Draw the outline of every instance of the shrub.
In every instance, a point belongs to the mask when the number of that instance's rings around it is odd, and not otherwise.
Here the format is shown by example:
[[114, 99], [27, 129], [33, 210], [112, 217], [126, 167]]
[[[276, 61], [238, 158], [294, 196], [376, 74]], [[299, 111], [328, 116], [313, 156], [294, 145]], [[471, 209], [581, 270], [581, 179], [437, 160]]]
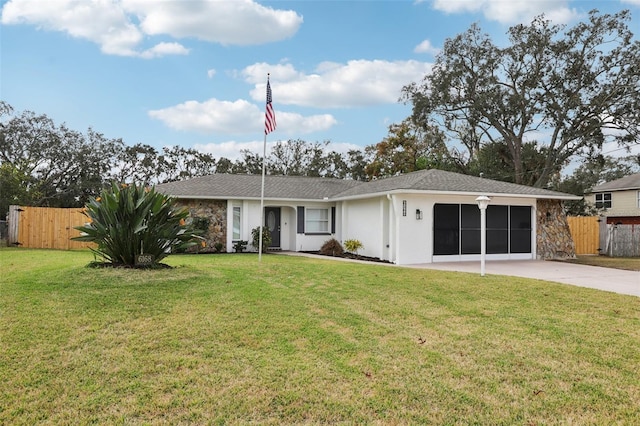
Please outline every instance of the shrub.
[[[262, 251], [263, 253], [267, 251], [271, 243], [271, 235], [269, 229], [266, 227], [262, 227]], [[260, 227], [257, 227], [251, 230], [252, 238], [252, 244], [254, 248], [256, 248], [257, 251], [259, 247]]]
[[323, 255], [336, 256], [341, 256], [344, 252], [343, 248], [339, 241], [334, 238], [326, 241], [322, 246], [319, 253]]
[[240, 240], [236, 241], [235, 241], [233, 245], [233, 248], [236, 253], [241, 253], [245, 250], [248, 243], [248, 241]]
[[85, 209], [85, 215], [92, 221], [84, 226], [76, 227], [82, 234], [73, 240], [97, 243], [98, 248], [91, 250], [113, 266], [135, 266], [140, 255], [144, 255], [145, 261], [143, 266], [153, 266], [174, 251], [198, 244], [196, 241], [198, 232], [190, 225], [186, 225], [185, 220], [188, 216], [188, 211], [177, 207], [173, 199], [150, 188], [134, 185], [121, 185], [113, 184], [110, 189], [103, 190], [98, 198], [87, 203]]
[[344, 241], [344, 247], [345, 247], [347, 251], [357, 254], [360, 249], [364, 248], [362, 243], [359, 240], [355, 239], [349, 239]]

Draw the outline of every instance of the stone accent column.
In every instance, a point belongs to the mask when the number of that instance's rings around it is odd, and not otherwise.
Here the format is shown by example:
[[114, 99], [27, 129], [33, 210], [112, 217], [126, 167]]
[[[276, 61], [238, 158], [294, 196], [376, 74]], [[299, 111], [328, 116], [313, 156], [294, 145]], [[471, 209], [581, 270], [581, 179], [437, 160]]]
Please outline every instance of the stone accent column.
[[571, 235], [568, 223], [561, 200], [537, 200], [537, 257], [540, 259], [548, 259], [571, 258], [575, 258], [575, 245]]
[[188, 252], [226, 252], [227, 226], [227, 201], [223, 200], [178, 200], [179, 205], [188, 209], [190, 217], [188, 221], [196, 217], [205, 218], [209, 220], [208, 228], [202, 236], [205, 242], [205, 246], [190, 248]]

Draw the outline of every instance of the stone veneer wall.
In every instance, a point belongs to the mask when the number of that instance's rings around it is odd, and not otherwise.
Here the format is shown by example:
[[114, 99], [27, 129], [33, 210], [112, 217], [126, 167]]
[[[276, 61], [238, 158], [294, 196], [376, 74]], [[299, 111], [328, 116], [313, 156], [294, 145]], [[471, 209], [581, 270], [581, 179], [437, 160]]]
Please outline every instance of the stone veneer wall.
[[542, 259], [575, 258], [575, 246], [561, 200], [537, 200], [537, 258]]
[[202, 237], [205, 239], [205, 247], [198, 247], [190, 248], [187, 252], [216, 252], [216, 244], [220, 243], [224, 245], [220, 252], [226, 252], [227, 230], [227, 202], [219, 200], [178, 200], [178, 204], [188, 209], [191, 218], [198, 217], [206, 217], [210, 221], [208, 229]]

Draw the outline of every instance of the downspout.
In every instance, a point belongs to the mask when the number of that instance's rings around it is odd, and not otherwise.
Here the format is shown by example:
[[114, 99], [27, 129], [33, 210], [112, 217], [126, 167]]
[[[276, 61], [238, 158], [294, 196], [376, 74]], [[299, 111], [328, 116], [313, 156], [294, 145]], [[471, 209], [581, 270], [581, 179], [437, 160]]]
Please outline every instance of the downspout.
[[532, 254], [532, 259], [534, 260], [538, 259], [537, 255], [538, 235], [538, 198], [535, 203], [532, 207], [532, 236], [532, 248], [531, 246]]
[[395, 253], [396, 247], [394, 243], [394, 238], [395, 240], [397, 230], [395, 224], [395, 218], [396, 214], [395, 205], [395, 198], [391, 194], [387, 194], [387, 198], [389, 201], [389, 222], [388, 226], [389, 230], [388, 240], [389, 248], [389, 261], [393, 263], [397, 263], [397, 253]]

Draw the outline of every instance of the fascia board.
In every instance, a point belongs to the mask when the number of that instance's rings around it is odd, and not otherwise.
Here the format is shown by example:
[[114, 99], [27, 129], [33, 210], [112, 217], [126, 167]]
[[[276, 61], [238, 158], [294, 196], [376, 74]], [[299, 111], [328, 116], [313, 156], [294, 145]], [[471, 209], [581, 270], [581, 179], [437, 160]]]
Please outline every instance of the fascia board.
[[435, 195], [460, 196], [474, 196], [485, 195], [491, 197], [516, 198], [548, 199], [567, 200], [580, 200], [584, 197], [573, 195], [550, 195], [546, 196], [530, 194], [505, 193], [477, 192], [444, 191], [422, 190], [393, 190], [391, 191], [375, 192], [366, 194], [362, 194], [351, 196], [331, 198], [335, 201], [342, 201], [357, 200], [385, 196], [388, 194], [397, 195], [402, 194]]
[[[192, 195], [194, 196], [186, 195], [181, 195], [179, 196], [170, 196], [171, 198], [178, 199], [185, 199], [208, 200], [220, 200], [227, 201], [225, 200], [242, 201], [244, 200], [249, 201], [259, 201], [262, 199], [259, 197], [248, 197], [226, 196], [212, 196]], [[317, 203], [320, 202], [331, 203], [336, 200], [329, 198], [284, 198], [280, 197], [278, 198], [264, 197], [264, 201], [275, 202], [298, 202], [302, 203], [307, 202], [313, 202]]]

